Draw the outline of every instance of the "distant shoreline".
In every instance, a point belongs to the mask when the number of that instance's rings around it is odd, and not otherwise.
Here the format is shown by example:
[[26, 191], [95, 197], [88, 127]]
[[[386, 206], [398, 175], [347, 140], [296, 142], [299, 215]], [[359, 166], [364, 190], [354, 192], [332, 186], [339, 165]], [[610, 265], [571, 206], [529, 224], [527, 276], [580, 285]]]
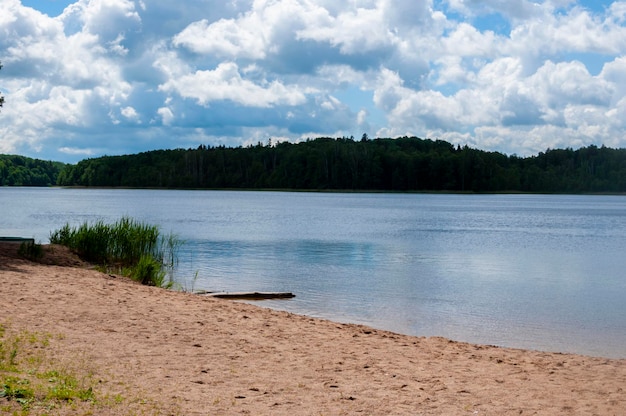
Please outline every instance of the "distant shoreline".
[[45, 187], [25, 186], [5, 186], [3, 187], [24, 188], [76, 189], [95, 190], [174, 190], [197, 191], [258, 192], [310, 193], [347, 194], [381, 194], [434, 195], [570, 195], [575, 196], [579, 195], [584, 196], [626, 196], [626, 192], [581, 192], [577, 193], [565, 192], [535, 192], [513, 191], [482, 192], [462, 191], [398, 191], [376, 190], [358, 190], [310, 189], [250, 188], [170, 188], [148, 187], [131, 187], [121, 186], [117, 187], [101, 186], [62, 186], [54, 185]]

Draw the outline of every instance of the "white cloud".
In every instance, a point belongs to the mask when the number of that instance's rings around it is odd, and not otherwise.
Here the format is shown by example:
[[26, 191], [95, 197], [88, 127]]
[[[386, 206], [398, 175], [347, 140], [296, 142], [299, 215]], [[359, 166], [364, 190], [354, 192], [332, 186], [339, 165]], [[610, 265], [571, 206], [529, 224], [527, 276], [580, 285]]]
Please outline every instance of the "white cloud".
[[94, 149], [75, 148], [69, 147], [62, 147], [58, 149], [60, 152], [68, 155], [86, 157], [93, 156], [95, 153]]
[[622, 1], [617, 1], [612, 3], [609, 9], [611, 17], [615, 22], [617, 24], [624, 23], [626, 20], [626, 2]]
[[162, 107], [157, 110], [157, 114], [161, 117], [163, 125], [167, 126], [171, 125], [174, 120], [174, 115], [171, 109], [167, 107]]
[[472, 26], [466, 23], [460, 23], [447, 37], [443, 39], [442, 43], [447, 54], [452, 56], [459, 57], [471, 56], [474, 57], [484, 57], [493, 58], [496, 52], [497, 40], [496, 35], [492, 32], [482, 33]]
[[130, 31], [134, 31], [139, 30], [141, 19], [135, 8], [134, 2], [129, 0], [81, 0], [65, 9], [60, 18], [70, 30], [80, 28], [81, 32], [91, 34], [97, 36], [100, 42], [104, 44], [115, 41], [120, 35]]
[[137, 121], [139, 117], [139, 115], [135, 109], [132, 107], [128, 106], [121, 109], [121, 115], [130, 120], [134, 120]]
[[598, 77], [604, 80], [611, 85], [612, 85], [614, 90], [613, 103], [617, 100], [623, 99], [626, 95], [626, 55], [621, 56], [615, 59], [615, 60], [604, 65], [603, 70]]
[[222, 63], [214, 70], [199, 70], [192, 74], [186, 75], [176, 80], [172, 79], [158, 88], [169, 93], [175, 92], [186, 98], [196, 99], [200, 104], [205, 105], [212, 101], [229, 100], [244, 106], [257, 107], [267, 107], [278, 104], [295, 105], [302, 104], [305, 100], [305, 95], [295, 87], [285, 86], [278, 81], [266, 82], [262, 85], [258, 85], [242, 77], [236, 64], [231, 62]]
[[626, 53], [626, 26], [610, 16], [598, 15], [593, 15], [588, 11], [579, 7], [574, 7], [565, 14], [545, 14], [540, 18], [528, 20], [517, 26], [512, 31], [505, 52], [530, 57], [537, 62], [545, 58], [557, 57], [569, 53], [593, 53], [613, 55]]
[[531, 79], [532, 87], [537, 95], [543, 96], [546, 105], [559, 107], [569, 104], [583, 104], [608, 106], [613, 92], [611, 85], [600, 77], [592, 77], [583, 64], [579, 62], [562, 63], [556, 64], [548, 60]]
[[313, 40], [317, 42], [327, 42], [331, 45], [339, 48], [340, 52], [344, 54], [355, 54], [392, 46], [395, 38], [389, 27], [384, 21], [384, 16], [378, 8], [357, 8], [353, 10], [344, 11], [335, 17], [318, 11], [318, 18], [305, 28], [297, 31], [296, 36], [300, 39]]
[[265, 44], [263, 35], [260, 31], [254, 32], [256, 25], [251, 26], [245, 25], [232, 19], [222, 19], [211, 24], [205, 19], [192, 23], [180, 33], [173, 38], [173, 45], [181, 47], [185, 47], [196, 53], [203, 54], [213, 54], [217, 56], [232, 59], [240, 57], [254, 59], [261, 59], [265, 57]]

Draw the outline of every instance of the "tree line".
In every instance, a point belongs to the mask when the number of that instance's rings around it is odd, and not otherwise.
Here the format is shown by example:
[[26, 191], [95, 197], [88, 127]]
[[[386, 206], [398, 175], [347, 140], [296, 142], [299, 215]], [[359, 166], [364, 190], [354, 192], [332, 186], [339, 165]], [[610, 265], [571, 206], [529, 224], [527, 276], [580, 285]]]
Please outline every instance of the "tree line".
[[0, 155], [0, 186], [35, 186], [44, 187], [54, 185], [57, 183], [58, 176], [65, 166], [65, 163], [57, 162], [47, 161], [14, 155]]
[[75, 165], [66, 165], [58, 174], [57, 185], [65, 186], [176, 188], [235, 189], [352, 190], [486, 192], [528, 192], [541, 193], [626, 192], [626, 150], [592, 146], [577, 149], [551, 149], [529, 158], [457, 146], [445, 141], [411, 137], [370, 139], [364, 134], [361, 140], [350, 138], [317, 138], [298, 143], [282, 142], [232, 148], [221, 146], [214, 147], [202, 145], [194, 149], [159, 150], [124, 156], [108, 156], [83, 160]]

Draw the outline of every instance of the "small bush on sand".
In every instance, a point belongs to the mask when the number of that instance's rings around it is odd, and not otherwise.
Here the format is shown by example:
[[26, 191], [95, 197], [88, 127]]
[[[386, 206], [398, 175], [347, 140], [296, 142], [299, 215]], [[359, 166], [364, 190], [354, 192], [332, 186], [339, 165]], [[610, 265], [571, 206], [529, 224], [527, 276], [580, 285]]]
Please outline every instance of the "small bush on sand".
[[43, 247], [39, 244], [38, 244], [33, 241], [30, 241], [21, 243], [18, 252], [20, 256], [33, 260], [37, 260], [42, 258], [44, 253], [43, 252]]

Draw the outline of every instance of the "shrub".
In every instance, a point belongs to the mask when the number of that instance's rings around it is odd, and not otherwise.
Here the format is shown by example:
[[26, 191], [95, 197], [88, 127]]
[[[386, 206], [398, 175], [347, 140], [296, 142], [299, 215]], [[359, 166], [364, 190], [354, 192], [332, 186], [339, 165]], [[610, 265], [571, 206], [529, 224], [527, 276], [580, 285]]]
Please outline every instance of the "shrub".
[[41, 245], [34, 242], [34, 241], [25, 242], [21, 243], [18, 252], [20, 256], [33, 260], [37, 260], [42, 258], [44, 253], [43, 254], [43, 249]]

